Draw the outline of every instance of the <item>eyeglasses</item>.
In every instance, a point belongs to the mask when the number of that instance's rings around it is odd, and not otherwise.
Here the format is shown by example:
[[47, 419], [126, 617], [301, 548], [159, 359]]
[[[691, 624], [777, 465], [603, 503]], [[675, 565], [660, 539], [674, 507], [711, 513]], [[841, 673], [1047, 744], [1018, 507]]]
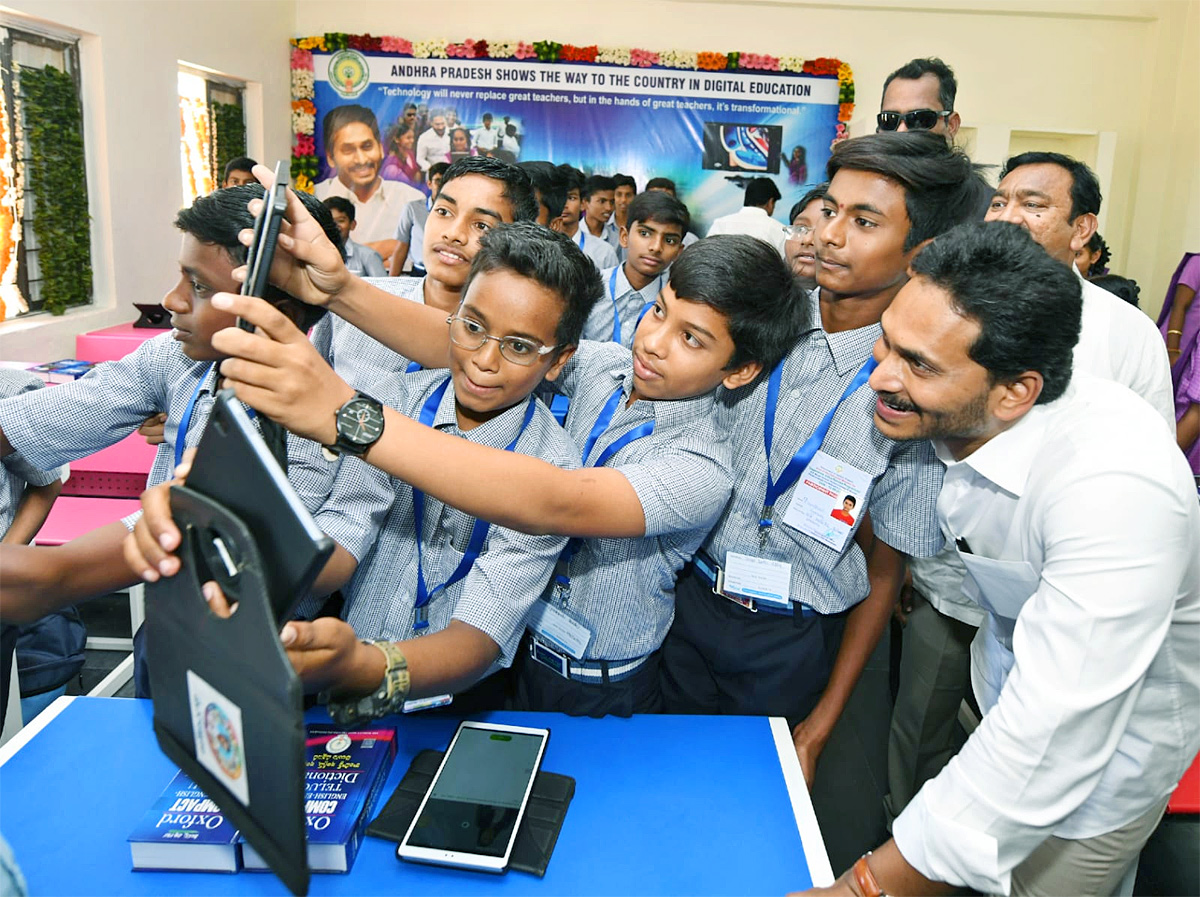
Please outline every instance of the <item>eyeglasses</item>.
[[928, 109], [921, 109], [903, 113], [888, 111], [878, 113], [877, 118], [878, 131], [893, 131], [897, 130], [902, 120], [908, 130], [932, 130], [938, 123], [939, 119], [946, 119], [954, 113], [950, 111], [940, 111]]
[[450, 338], [452, 342], [462, 348], [473, 351], [481, 348], [489, 339], [498, 342], [501, 355], [510, 362], [522, 366], [530, 366], [546, 355], [554, 351], [558, 346], [546, 347], [535, 341], [517, 337], [495, 337], [490, 335], [478, 321], [460, 316], [449, 316], [446, 321], [450, 326]]
[[802, 238], [814, 232], [814, 228], [808, 225], [800, 224], [796, 225], [786, 225], [782, 227], [787, 239], [798, 238]]

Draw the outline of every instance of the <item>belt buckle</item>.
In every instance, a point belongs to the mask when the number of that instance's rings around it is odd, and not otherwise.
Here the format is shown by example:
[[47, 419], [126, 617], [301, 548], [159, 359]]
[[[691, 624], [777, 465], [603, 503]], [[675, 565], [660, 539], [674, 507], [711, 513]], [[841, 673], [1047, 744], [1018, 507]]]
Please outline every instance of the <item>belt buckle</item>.
[[753, 613], [757, 613], [758, 609], [756, 601], [724, 590], [724, 572], [723, 568], [718, 568], [716, 581], [713, 588], [713, 592], [718, 595], [739, 605]]
[[530, 639], [530, 654], [533, 660], [557, 673], [564, 678], [569, 679], [569, 662], [567, 656], [550, 647], [535, 637]]

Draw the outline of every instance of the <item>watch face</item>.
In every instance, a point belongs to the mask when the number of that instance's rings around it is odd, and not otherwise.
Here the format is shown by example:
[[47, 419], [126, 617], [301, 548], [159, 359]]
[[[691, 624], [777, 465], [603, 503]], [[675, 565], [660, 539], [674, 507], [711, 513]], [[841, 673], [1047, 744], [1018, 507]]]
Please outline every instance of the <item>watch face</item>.
[[356, 397], [348, 402], [339, 410], [337, 418], [337, 428], [339, 440], [358, 446], [369, 446], [378, 439], [383, 430], [384, 420], [382, 410], [377, 403], [368, 398]]

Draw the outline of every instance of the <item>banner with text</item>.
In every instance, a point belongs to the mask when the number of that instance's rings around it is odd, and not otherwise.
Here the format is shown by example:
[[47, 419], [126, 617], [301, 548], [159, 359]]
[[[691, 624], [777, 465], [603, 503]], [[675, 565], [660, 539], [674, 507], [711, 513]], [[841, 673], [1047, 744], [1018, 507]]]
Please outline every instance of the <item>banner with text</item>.
[[588, 173], [633, 175], [641, 189], [652, 176], [672, 178], [694, 218], [693, 230], [703, 236], [712, 219], [741, 208], [745, 183], [753, 177], [771, 176], [783, 194], [778, 220], [809, 185], [820, 181], [837, 131], [839, 90], [837, 78], [776, 73], [652, 69], [604, 65], [468, 59], [415, 59], [344, 51], [313, 54], [316, 155], [322, 166], [318, 180], [336, 176], [324, 120], [333, 107], [362, 104], [374, 113], [383, 139], [383, 177], [423, 185], [415, 155], [424, 132], [444, 124], [444, 134], [426, 137], [422, 148], [427, 157], [432, 146], [445, 146], [449, 160], [464, 154], [487, 153], [511, 160], [545, 160], [573, 165]]

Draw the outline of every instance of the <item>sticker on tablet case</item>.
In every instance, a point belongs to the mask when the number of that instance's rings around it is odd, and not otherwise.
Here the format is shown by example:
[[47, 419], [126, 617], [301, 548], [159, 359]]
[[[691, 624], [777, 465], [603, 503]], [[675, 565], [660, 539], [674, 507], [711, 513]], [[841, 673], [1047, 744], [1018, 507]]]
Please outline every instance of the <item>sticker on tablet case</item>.
[[248, 779], [246, 767], [245, 741], [240, 708], [191, 670], [187, 670], [188, 696], [192, 719], [195, 753], [199, 762], [223, 784], [245, 805], [249, 806]]

